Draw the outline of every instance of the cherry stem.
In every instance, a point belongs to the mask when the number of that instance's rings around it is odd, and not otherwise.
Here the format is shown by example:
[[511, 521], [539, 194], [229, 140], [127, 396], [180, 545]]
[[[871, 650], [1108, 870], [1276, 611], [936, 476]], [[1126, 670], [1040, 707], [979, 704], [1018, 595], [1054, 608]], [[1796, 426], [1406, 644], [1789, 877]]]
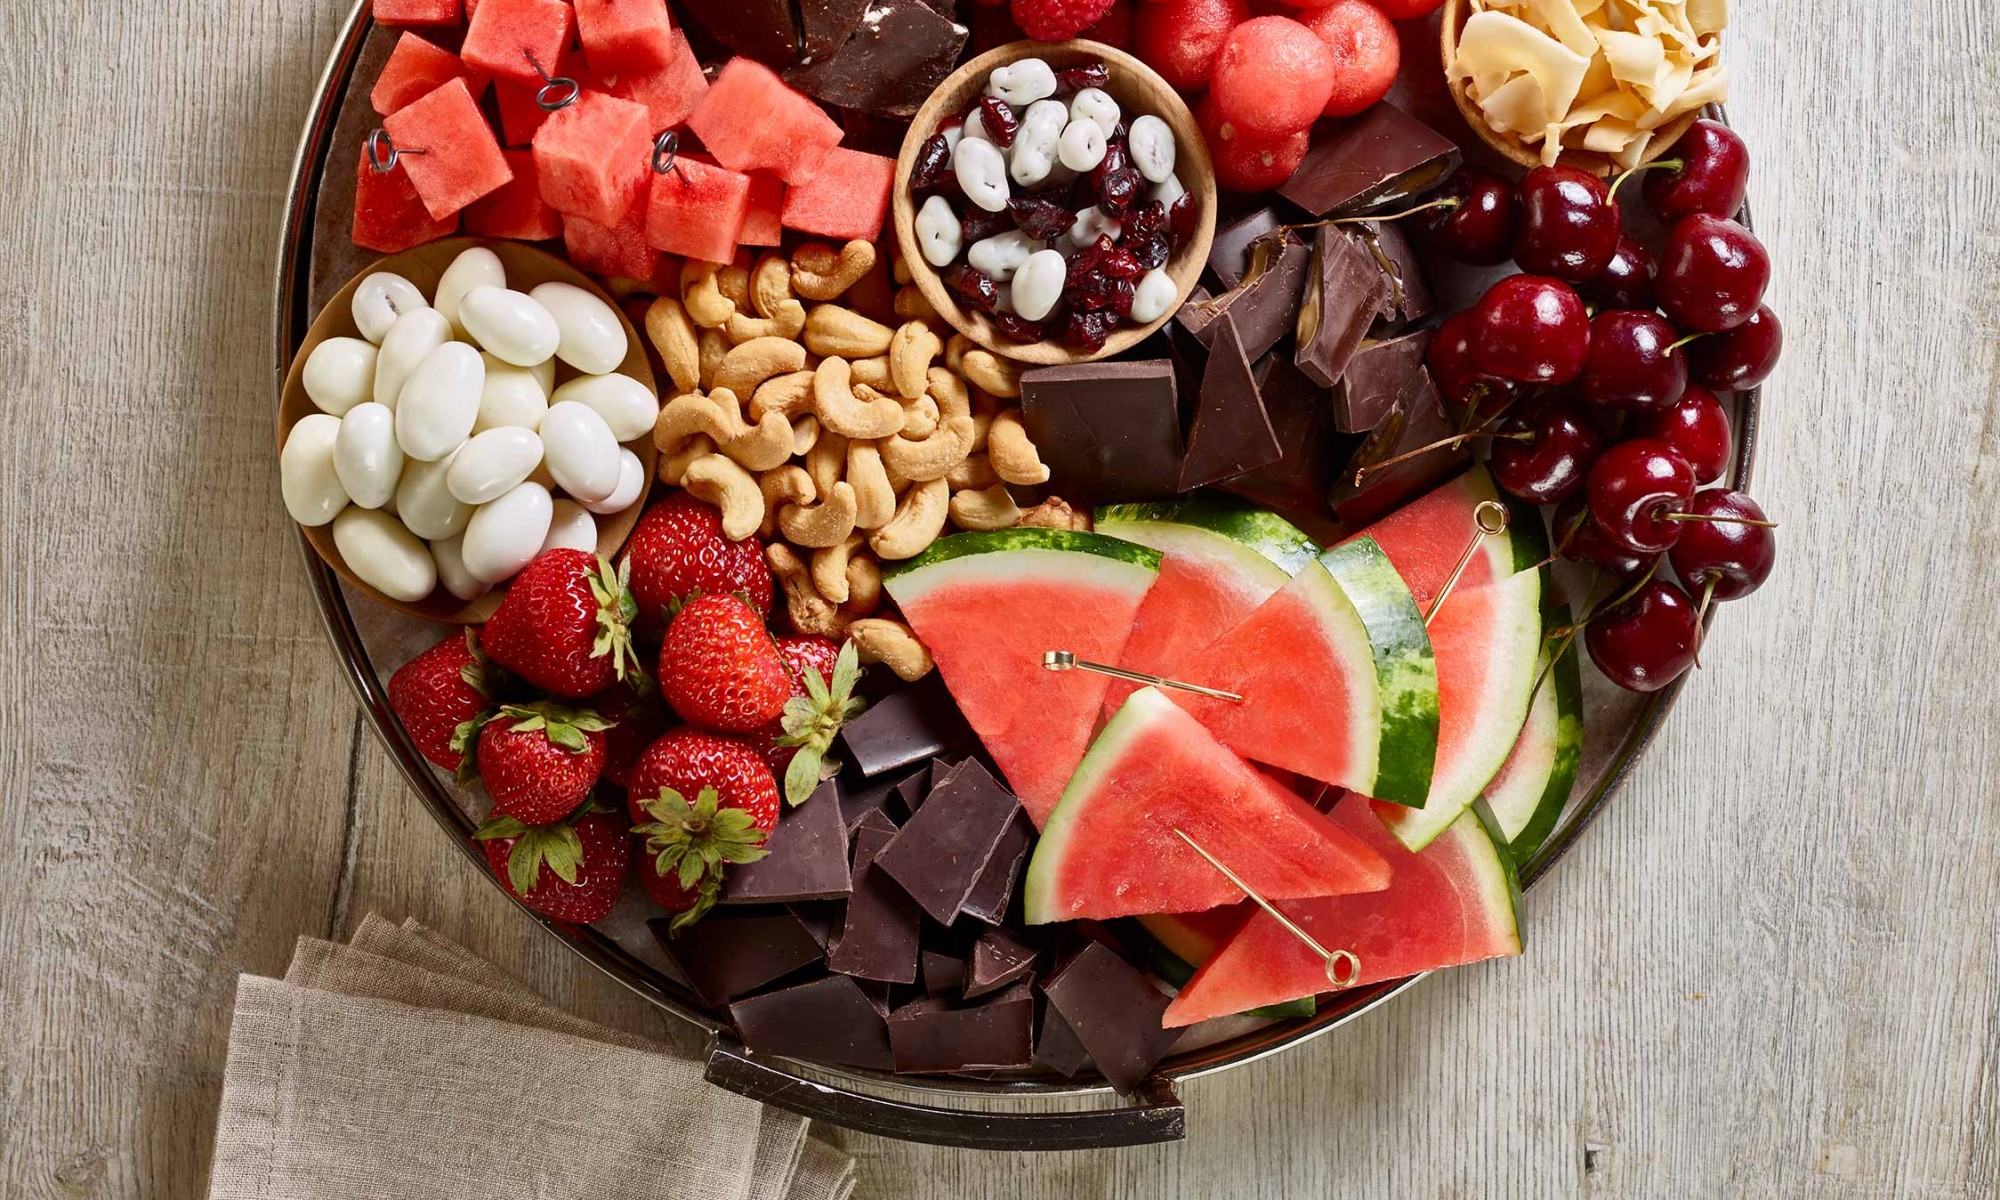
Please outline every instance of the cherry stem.
[[1511, 433], [1472, 431], [1457, 434], [1378, 462], [1357, 468], [1354, 474], [1354, 486], [1359, 487], [1370, 473], [1388, 468], [1440, 449], [1456, 449], [1466, 441], [1473, 439], [1491, 439], [1525, 441], [1534, 439], [1534, 431], [1522, 431]]
[[1572, 540], [1589, 520], [1587, 509], [1579, 512], [1557, 540], [1550, 554], [1536, 565], [1535, 569], [1550, 566], [1557, 562]]
[[1702, 514], [1675, 512], [1659, 514], [1659, 519], [1668, 520], [1747, 525], [1761, 528], [1774, 529], [1778, 527], [1777, 522], [1723, 514]]
[[1705, 640], [1705, 618], [1720, 576], [1713, 572], [1709, 572], [1704, 583], [1697, 614], [1695, 644], [1693, 651], [1693, 661], [1696, 668], [1701, 669], [1700, 651]]
[[1662, 159], [1633, 167], [1622, 173], [1612, 182], [1607, 191], [1607, 199], [1615, 199], [1618, 190], [1626, 180], [1642, 172], [1655, 169], [1683, 170], [1686, 165], [1686, 159]]
[[1586, 627], [1600, 616], [1637, 596], [1640, 591], [1652, 581], [1660, 566], [1661, 558], [1656, 556], [1644, 574], [1640, 576], [1623, 592], [1610, 600], [1592, 607], [1582, 619], [1572, 624], [1549, 632], [1548, 636], [1566, 634], [1573, 635]]
[[1432, 209], [1455, 209], [1463, 205], [1463, 199], [1455, 197], [1446, 197], [1419, 205], [1394, 214], [1373, 215], [1338, 218], [1305, 225], [1290, 227], [1294, 229], [1307, 229], [1330, 225], [1334, 226], [1396, 221]]
[[1709, 335], [1702, 333], [1694, 333], [1683, 337], [1669, 345], [1666, 352], [1671, 353]]

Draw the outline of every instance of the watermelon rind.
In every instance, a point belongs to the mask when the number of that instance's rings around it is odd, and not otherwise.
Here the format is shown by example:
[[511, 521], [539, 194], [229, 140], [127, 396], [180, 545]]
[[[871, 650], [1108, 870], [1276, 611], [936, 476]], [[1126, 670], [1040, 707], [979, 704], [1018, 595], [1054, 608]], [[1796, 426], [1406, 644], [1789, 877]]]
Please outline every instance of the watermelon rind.
[[1059, 919], [1060, 908], [1056, 893], [1059, 859], [1069, 840], [1081, 833], [1078, 827], [1083, 806], [1067, 802], [1071, 797], [1095, 792], [1125, 756], [1132, 743], [1151, 729], [1160, 699], [1158, 692], [1148, 688], [1135, 692], [1095, 737], [1072, 775], [1063, 797], [1049, 816], [1040, 833], [1021, 886], [1024, 922], [1033, 926]]
[[[1197, 968], [1160, 937], [1157, 922], [1173, 920], [1171, 916], [1134, 918], [1135, 927], [1130, 929], [1128, 939], [1144, 956], [1146, 963], [1158, 977], [1175, 989], [1182, 987], [1193, 977]], [[1312, 1017], [1317, 1011], [1316, 997], [1308, 996], [1285, 1002], [1251, 1009], [1240, 1015], [1245, 1017], [1276, 1020]]]
[[1190, 538], [1200, 540], [1206, 549], [1227, 551], [1235, 547], [1248, 552], [1242, 556], [1245, 570], [1267, 575], [1266, 563], [1283, 574], [1273, 586], [1279, 586], [1319, 552], [1317, 542], [1276, 513], [1237, 500], [1201, 495], [1179, 501], [1111, 505], [1098, 508], [1094, 522], [1097, 532], [1132, 541], [1169, 553]]
[[1381, 718], [1376, 780], [1371, 796], [1406, 806], [1423, 806], [1430, 791], [1439, 733], [1438, 679], [1430, 640], [1412, 594], [1377, 543], [1365, 536], [1333, 547], [1318, 558], [1346, 595], [1365, 627], [1373, 653]]
[[[1479, 835], [1492, 855], [1495, 871], [1482, 874], [1489, 911], [1497, 912], [1503, 902], [1514, 945], [1513, 954], [1520, 954], [1525, 948], [1523, 933], [1523, 894], [1518, 870], [1512, 856], [1505, 852], [1505, 844], [1496, 816], [1485, 800], [1481, 799], [1472, 804], [1465, 815], [1473, 818]], [[1473, 826], [1462, 826], [1462, 832], [1469, 840]]]
[[1571, 794], [1579, 768], [1583, 736], [1580, 672], [1574, 643], [1551, 665], [1552, 636], [1571, 622], [1569, 607], [1551, 603], [1544, 611], [1544, 645], [1537, 666], [1539, 686], [1531, 702], [1527, 720], [1511, 754], [1483, 796], [1495, 819], [1500, 838], [1517, 868], [1525, 866], [1553, 830]]
[[883, 564], [884, 583], [951, 562], [978, 555], [1036, 550], [1093, 555], [1138, 566], [1157, 574], [1161, 559], [1160, 552], [1137, 543], [1092, 532], [1025, 527], [1009, 529], [958, 533], [937, 540], [918, 556], [896, 563]]

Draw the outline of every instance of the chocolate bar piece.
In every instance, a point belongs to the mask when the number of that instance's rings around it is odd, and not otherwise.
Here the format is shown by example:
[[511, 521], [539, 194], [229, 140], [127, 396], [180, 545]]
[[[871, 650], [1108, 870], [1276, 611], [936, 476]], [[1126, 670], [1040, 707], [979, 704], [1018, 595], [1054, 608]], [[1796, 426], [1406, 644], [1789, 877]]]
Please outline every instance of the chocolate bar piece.
[[785, 813], [766, 841], [766, 856], [752, 863], [732, 865], [725, 875], [718, 903], [723, 905], [845, 898], [851, 890], [847, 829], [842, 817], [841, 800], [837, 783], [827, 779], [797, 808]]
[[1261, 403], [1283, 454], [1276, 462], [1220, 483], [1221, 489], [1266, 505], [1297, 521], [1330, 521], [1326, 497], [1351, 449], [1351, 439], [1337, 430], [1329, 391], [1304, 375], [1283, 352], [1272, 352], [1254, 367]]
[[1389, 467], [1362, 473], [1364, 468], [1449, 438], [1456, 431], [1444, 411], [1437, 389], [1427, 369], [1420, 366], [1412, 375], [1388, 418], [1371, 434], [1343, 468], [1329, 497], [1337, 517], [1345, 524], [1358, 527], [1372, 521], [1463, 468], [1472, 458], [1467, 445], [1440, 447]]
[[851, 830], [855, 823], [869, 812], [884, 812], [894, 824], [907, 817], [907, 811], [897, 789], [911, 778], [916, 779], [920, 786], [925, 774], [925, 768], [919, 768], [909, 775], [898, 778], [879, 776], [874, 778], [858, 777], [858, 772], [843, 773], [840, 789], [843, 823]]
[[1294, 328], [1298, 307], [1312, 257], [1309, 247], [1294, 231], [1286, 230], [1267, 235], [1252, 243], [1243, 282], [1216, 297], [1197, 287], [1174, 318], [1205, 347], [1212, 350], [1218, 330], [1217, 321], [1225, 312], [1234, 317], [1246, 359], [1254, 362]]
[[758, 60], [773, 68], [782, 68], [798, 58], [800, 32], [790, 0], [730, 0], [725, 3], [704, 3], [680, 6], [680, 11], [706, 29], [715, 39], [736, 52]]
[[924, 949], [921, 955], [921, 978], [925, 993], [935, 997], [955, 997], [962, 993], [966, 979], [967, 963], [959, 955], [940, 950]]
[[997, 925], [1005, 918], [1024, 864], [1034, 839], [1034, 832], [1024, 810], [1018, 812], [997, 844], [984, 870], [960, 909], [961, 914], [990, 925]]
[[865, 814], [853, 828], [853, 855], [852, 890], [840, 933], [827, 952], [827, 967], [833, 972], [887, 982], [914, 983], [919, 955], [922, 911], [876, 863], [877, 856], [897, 835], [897, 829], [885, 814], [878, 811]]
[[1346, 433], [1366, 433], [1378, 428], [1387, 418], [1418, 368], [1422, 368], [1435, 333], [1426, 329], [1381, 340], [1364, 340], [1349, 359], [1334, 396], [1333, 411], [1336, 427]]
[[1044, 985], [1043, 992], [1110, 1083], [1121, 1092], [1130, 1092], [1146, 1078], [1179, 1038], [1180, 1029], [1162, 1029], [1159, 1018], [1171, 1001], [1143, 974], [1099, 942], [1089, 941]]
[[1027, 986], [1019, 985], [977, 1006], [951, 1007], [939, 997], [922, 997], [892, 1012], [887, 1022], [896, 1072], [920, 1072], [1006, 1069], [1030, 1066], [1033, 1056], [1034, 1000]]
[[1456, 170], [1462, 157], [1456, 144], [1392, 105], [1380, 102], [1360, 115], [1342, 123], [1331, 135], [1315, 142], [1291, 178], [1277, 190], [1281, 196], [1316, 216], [1351, 215], [1406, 201], [1439, 185]]
[[1406, 323], [1424, 320], [1435, 311], [1435, 301], [1410, 241], [1396, 222], [1368, 221], [1351, 227], [1354, 235], [1370, 253], [1388, 286], [1387, 297], [1380, 311], [1381, 316], [1393, 322]]
[[1033, 1059], [1034, 1065], [1056, 1072], [1066, 1078], [1072, 1078], [1089, 1063], [1089, 1053], [1053, 1005], [1044, 1004]]
[[647, 924], [663, 951], [706, 1003], [719, 1009], [733, 999], [822, 959], [824, 951], [810, 924], [795, 913], [780, 908], [772, 911], [736, 912], [715, 911], [676, 933], [671, 930], [672, 918], [652, 918]]
[[1218, 333], [1213, 342], [1203, 378], [1200, 402], [1177, 487], [1183, 492], [1236, 476], [1277, 461], [1283, 453], [1263, 406], [1245, 346], [1241, 342], [1233, 315], [1225, 313], [1217, 324]]
[[1389, 282], [1368, 247], [1343, 227], [1327, 226], [1318, 229], [1313, 252], [1313, 269], [1298, 312], [1295, 363], [1308, 377], [1326, 388], [1335, 385], [1377, 316], [1381, 314], [1390, 297]]
[[1251, 245], [1257, 240], [1277, 230], [1283, 222], [1274, 208], [1264, 207], [1238, 219], [1215, 233], [1207, 261], [1208, 267], [1225, 291], [1241, 283], [1249, 267]]
[[1039, 954], [1037, 948], [1024, 942], [1002, 929], [994, 928], [984, 932], [974, 944], [964, 982], [965, 999], [972, 999], [1023, 980], [1031, 982]]
[[942, 925], [951, 925], [1020, 808], [1019, 802], [975, 760], [968, 760], [930, 792], [923, 804], [875, 859], [875, 866], [893, 878], [927, 915]]
[[730, 1014], [747, 1047], [754, 1051], [828, 1064], [889, 1070], [895, 1064], [885, 1019], [858, 981], [842, 975], [833, 975], [739, 1000], [730, 1005]]
[[1172, 496], [1181, 468], [1183, 448], [1176, 381], [1171, 364], [1165, 360], [1132, 362], [1096, 362], [1032, 369], [1021, 375], [1022, 421], [1065, 498], [1080, 506]]
[[874, 776], [953, 750], [968, 750], [977, 742], [937, 672], [932, 673], [913, 684], [906, 685], [870, 705], [843, 727], [840, 736], [852, 760], [865, 776]]
[[[956, 64], [969, 30], [922, 0], [869, 0], [863, 5], [847, 0], [801, 0], [807, 46], [805, 60], [784, 74], [787, 83], [824, 103], [877, 115], [911, 117]], [[845, 21], [847, 27], [836, 35], [832, 31]], [[718, 0], [718, 7], [736, 0]]]

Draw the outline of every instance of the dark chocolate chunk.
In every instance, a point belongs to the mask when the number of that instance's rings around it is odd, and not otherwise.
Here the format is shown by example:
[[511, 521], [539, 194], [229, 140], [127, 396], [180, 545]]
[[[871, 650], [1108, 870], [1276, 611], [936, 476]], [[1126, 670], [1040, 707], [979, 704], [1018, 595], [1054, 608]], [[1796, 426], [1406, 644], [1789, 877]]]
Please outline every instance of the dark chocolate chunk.
[[1449, 438], [1456, 431], [1444, 411], [1437, 389], [1427, 369], [1419, 367], [1412, 375], [1388, 418], [1371, 434], [1343, 468], [1329, 497], [1339, 520], [1355, 528], [1372, 521], [1463, 468], [1472, 458], [1467, 445], [1441, 447], [1383, 469], [1367, 471], [1357, 482], [1357, 473], [1370, 466]]
[[1180, 472], [1183, 448], [1176, 378], [1170, 362], [1163, 360], [1132, 362], [1097, 362], [1031, 369], [1021, 377], [1022, 418], [1063, 496], [1079, 506], [1167, 497], [1174, 493]]
[[843, 975], [832, 975], [734, 1002], [729, 1012], [747, 1047], [754, 1051], [827, 1064], [889, 1070], [894, 1064], [885, 1017], [858, 982]]
[[[871, 0], [860, 6], [835, 0], [824, 4], [802, 0], [808, 43], [807, 58], [783, 76], [790, 85], [825, 103], [871, 114], [904, 117], [914, 114], [940, 82], [951, 72], [966, 42], [968, 30], [923, 0]], [[835, 41], [828, 30], [852, 11], [856, 17]], [[831, 42], [821, 51], [811, 49], [814, 42]], [[718, 0], [718, 7], [736, 0]]]
[[761, 61], [774, 68], [782, 68], [796, 60], [800, 33], [790, 0], [730, 0], [726, 3], [704, 3], [681, 6], [680, 11], [704, 28], [718, 41], [736, 52]]
[[811, 924], [792, 911], [779, 909], [750, 912], [713, 912], [677, 933], [671, 931], [672, 918], [649, 919], [648, 926], [661, 948], [704, 1001], [715, 1008], [823, 958], [824, 949]]
[[1033, 828], [1024, 810], [1018, 813], [996, 846], [986, 866], [960, 910], [961, 914], [991, 925], [997, 925], [1005, 918], [1024, 864], [1034, 839]]
[[906, 685], [870, 706], [843, 726], [840, 737], [854, 763], [864, 775], [873, 776], [953, 750], [970, 750], [977, 742], [936, 671], [915, 683]]
[[1290, 179], [1277, 190], [1281, 196], [1316, 216], [1356, 214], [1407, 201], [1441, 184], [1459, 166], [1461, 155], [1456, 144], [1392, 105], [1380, 102], [1358, 116], [1343, 122], [1329, 135], [1316, 141]]
[[975, 760], [967, 760], [930, 792], [923, 804], [875, 859], [876, 866], [896, 881], [938, 924], [951, 925], [1020, 808], [1018, 801]]
[[1435, 312], [1435, 301], [1409, 239], [1395, 222], [1367, 221], [1352, 227], [1355, 236], [1370, 253], [1387, 284], [1387, 296], [1379, 315], [1393, 322], [1404, 323], [1423, 320]]
[[1089, 1053], [1053, 1005], [1044, 1004], [1033, 1059], [1034, 1065], [1045, 1068], [1071, 1079], [1089, 1063]]
[[926, 770], [913, 773], [898, 783], [892, 795], [892, 805], [900, 814], [902, 822], [915, 813], [937, 781], [937, 765], [940, 760], [934, 760]]
[[1243, 279], [1249, 265], [1251, 245], [1258, 239], [1277, 230], [1283, 222], [1274, 208], [1265, 207], [1240, 218], [1217, 231], [1214, 236], [1207, 262], [1209, 268], [1224, 290], [1236, 287]]
[[1374, 430], [1386, 420], [1415, 373], [1424, 364], [1434, 333], [1426, 329], [1383, 340], [1364, 340], [1350, 358], [1334, 396], [1333, 412], [1336, 425], [1343, 432], [1364, 433]]
[[[965, 761], [965, 759], [940, 756], [930, 763], [922, 794], [928, 794], [929, 790], [934, 789]], [[909, 806], [909, 811], [913, 813], [921, 804], [921, 794]]]
[[1255, 368], [1260, 400], [1283, 454], [1278, 461], [1221, 483], [1222, 489], [1270, 507], [1295, 520], [1331, 520], [1326, 498], [1341, 465], [1351, 452], [1353, 439], [1337, 431], [1330, 392], [1307, 377], [1280, 351], [1266, 356]]
[[790, 903], [787, 908], [823, 949], [828, 945], [844, 918], [846, 903], [844, 899], [837, 901]]
[[1295, 363], [1309, 378], [1327, 388], [1336, 384], [1354, 352], [1390, 298], [1389, 283], [1370, 250], [1342, 226], [1322, 226], [1317, 232], [1313, 253], [1313, 269], [1297, 315]]
[[1213, 349], [1218, 320], [1225, 312], [1234, 317], [1246, 359], [1255, 361], [1292, 330], [1313, 254], [1297, 233], [1288, 230], [1265, 236], [1252, 243], [1244, 280], [1219, 296], [1212, 296], [1197, 287], [1175, 317], [1205, 347]]
[[962, 993], [966, 981], [967, 963], [958, 955], [942, 950], [924, 949], [921, 955], [922, 984], [927, 994], [936, 997], [956, 997]]
[[840, 933], [827, 952], [827, 967], [838, 973], [887, 982], [914, 983], [916, 975], [923, 912], [874, 861], [898, 834], [895, 826], [883, 812], [867, 813], [854, 825], [852, 889]]
[[1021, 1068], [1031, 1064], [1033, 1056], [1034, 998], [1026, 986], [1017, 986], [980, 1004], [954, 1008], [938, 997], [923, 997], [893, 1011], [887, 1020], [895, 1070], [903, 1073]]
[[1121, 1092], [1130, 1092], [1149, 1074], [1177, 1040], [1182, 1030], [1161, 1028], [1160, 1019], [1170, 1001], [1148, 978], [1102, 944], [1091, 940], [1043, 985], [1045, 994], [1108, 1081]]
[[1039, 955], [1039, 950], [1000, 928], [993, 928], [984, 932], [974, 944], [970, 957], [964, 984], [966, 999], [973, 999], [1020, 981], [1033, 982], [1033, 974]]
[[868, 5], [868, 0], [800, 0], [798, 5], [803, 61], [810, 62], [820, 60], [842, 44], [860, 21]]
[[1183, 492], [1233, 477], [1277, 461], [1283, 453], [1261, 401], [1249, 358], [1239, 336], [1233, 315], [1225, 313], [1218, 324], [1203, 378], [1200, 402], [1177, 487]]
[[[858, 772], [850, 772], [843, 775], [840, 790], [843, 822], [851, 830], [857, 821], [870, 812], [885, 812], [895, 823], [907, 815], [895, 790], [904, 780], [881, 776], [871, 779], [858, 776]], [[919, 780], [925, 775], [922, 768], [913, 773]]]
[[847, 833], [837, 782], [827, 779], [800, 805], [784, 814], [766, 842], [767, 855], [752, 863], [732, 865], [726, 874], [718, 903], [722, 905], [830, 899], [846, 896], [851, 889]]

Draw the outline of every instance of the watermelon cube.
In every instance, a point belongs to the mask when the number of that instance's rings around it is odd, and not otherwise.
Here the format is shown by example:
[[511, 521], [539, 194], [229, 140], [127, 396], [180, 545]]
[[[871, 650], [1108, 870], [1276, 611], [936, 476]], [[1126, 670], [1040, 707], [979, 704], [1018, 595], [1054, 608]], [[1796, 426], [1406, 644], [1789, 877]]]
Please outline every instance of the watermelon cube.
[[600, 73], [647, 72], [662, 69], [671, 63], [674, 52], [671, 23], [663, 0], [573, 0], [580, 41], [593, 71]]
[[[528, 146], [550, 114], [535, 101], [542, 84], [538, 76], [532, 85], [499, 78], [493, 84], [503, 143], [510, 146]], [[551, 76], [577, 79], [584, 74], [581, 54], [566, 47], [551, 70]]]
[[647, 206], [646, 240], [658, 250], [704, 261], [726, 263], [733, 259], [748, 210], [750, 183], [749, 176], [680, 155], [671, 171], [654, 175]]
[[456, 25], [461, 21], [461, 0], [373, 0], [372, 17], [378, 24], [399, 26], [433, 26]]
[[882, 229], [896, 163], [890, 158], [835, 146], [809, 181], [791, 186], [785, 193], [781, 220], [785, 227], [830, 238], [873, 240]]
[[572, 10], [559, 0], [482, 0], [471, 18], [460, 53], [465, 62], [498, 78], [538, 87], [543, 81], [537, 68], [552, 71], [572, 37]]
[[442, 221], [431, 217], [402, 165], [416, 160], [406, 157], [387, 173], [374, 170], [365, 153], [359, 157], [351, 238], [355, 245], [381, 253], [396, 253], [456, 232], [459, 222], [456, 214]]
[[502, 153], [513, 174], [512, 180], [491, 194], [469, 205], [463, 213], [463, 227], [468, 234], [491, 237], [533, 241], [552, 239], [564, 235], [564, 223], [561, 215], [544, 201], [540, 192], [539, 179], [531, 151], [524, 149], [503, 149]]
[[413, 33], [405, 32], [399, 37], [370, 94], [370, 104], [377, 113], [385, 116], [395, 112], [454, 78], [463, 78], [475, 99], [483, 92], [488, 82], [486, 75], [468, 70], [460, 58]]
[[545, 200], [566, 215], [579, 215], [605, 226], [617, 226], [643, 199], [651, 169], [652, 136], [650, 116], [645, 106], [586, 89], [573, 104], [554, 112], [533, 137], [533, 149]]
[[441, 220], [504, 185], [512, 176], [490, 127], [462, 78], [455, 78], [384, 118], [383, 127], [402, 154], [400, 159], [432, 217]]
[[785, 184], [777, 176], [764, 171], [749, 172], [750, 181], [746, 219], [738, 240], [740, 245], [759, 246], [776, 246], [781, 243], [783, 234], [781, 216], [786, 194]]
[[816, 103], [783, 83], [773, 70], [753, 60], [740, 57], [729, 60], [688, 120], [689, 127], [721, 164], [736, 172], [766, 168], [791, 185], [807, 182], [842, 137], [841, 128]]
[[707, 93], [709, 85], [701, 66], [684, 35], [677, 30], [669, 34], [672, 45], [669, 61], [664, 67], [599, 75], [598, 82], [601, 89], [621, 98], [646, 105], [651, 114], [653, 131], [657, 132], [682, 125]]
[[577, 267], [604, 278], [618, 277], [642, 281], [652, 280], [661, 256], [649, 243], [646, 234], [646, 209], [636, 206], [632, 213], [615, 226], [605, 226], [583, 217], [567, 216], [563, 218], [563, 233], [567, 257]]

